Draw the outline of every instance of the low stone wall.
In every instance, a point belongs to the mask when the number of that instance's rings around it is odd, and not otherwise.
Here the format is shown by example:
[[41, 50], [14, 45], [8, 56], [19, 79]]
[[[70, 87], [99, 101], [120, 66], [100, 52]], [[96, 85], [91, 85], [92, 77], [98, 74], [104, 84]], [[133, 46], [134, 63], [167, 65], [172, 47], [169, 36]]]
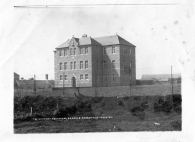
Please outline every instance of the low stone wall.
[[[158, 95], [162, 96], [170, 94], [172, 94], [172, 86], [169, 84], [165, 84], [167, 85], [150, 85], [134, 86], [128, 87], [130, 86], [124, 86], [106, 87], [98, 87], [94, 88], [94, 87], [83, 88], [79, 88], [80, 93], [86, 96], [104, 96], [106, 97], [117, 96], [121, 97], [126, 96], [139, 96]], [[74, 96], [74, 92], [78, 91], [75, 89], [77, 88], [65, 88], [64, 91], [65, 91], [65, 95], [70, 96]], [[173, 94], [181, 94], [181, 85], [177, 85], [179, 84], [173, 86]], [[62, 88], [57, 88], [54, 90], [62, 90]]]

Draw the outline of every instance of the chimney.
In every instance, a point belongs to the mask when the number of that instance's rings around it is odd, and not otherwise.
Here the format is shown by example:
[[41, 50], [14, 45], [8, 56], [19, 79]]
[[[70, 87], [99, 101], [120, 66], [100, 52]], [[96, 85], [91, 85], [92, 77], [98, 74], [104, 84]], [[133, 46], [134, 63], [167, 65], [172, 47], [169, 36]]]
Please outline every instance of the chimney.
[[83, 38], [87, 38], [87, 35], [85, 34], [81, 37]]
[[45, 77], [46, 80], [48, 80], [48, 74], [46, 74]]

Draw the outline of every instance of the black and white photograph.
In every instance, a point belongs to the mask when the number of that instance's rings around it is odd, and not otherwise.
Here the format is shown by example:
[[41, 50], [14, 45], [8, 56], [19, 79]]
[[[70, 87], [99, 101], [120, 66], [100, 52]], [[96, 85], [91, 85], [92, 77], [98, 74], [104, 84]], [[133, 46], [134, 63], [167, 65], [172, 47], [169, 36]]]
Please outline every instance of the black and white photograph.
[[[95, 139], [100, 142], [101, 134], [112, 135], [111, 139], [107, 138], [103, 141], [118, 141], [122, 140], [131, 141], [165, 141], [170, 142], [193, 141], [190, 124], [194, 118], [193, 113], [189, 113], [194, 99], [194, 48], [190, 47], [194, 44], [193, 24], [194, 10], [192, 1], [175, 0], [165, 1], [99, 1], [66, 1], [27, 1], [21, 0], [20, 2], [12, 1], [8, 2], [4, 1], [0, 7], [1, 29], [0, 37], [1, 55], [1, 66], [2, 96], [1, 103], [3, 110], [1, 115], [8, 123], [1, 121], [1, 125], [7, 135], [11, 130], [13, 136], [9, 137], [26, 136], [30, 134], [60, 134], [73, 136], [81, 134], [81, 136], [100, 134]], [[9, 141], [7, 136], [3, 135], [2, 140]], [[27, 141], [34, 141], [30, 137]]]

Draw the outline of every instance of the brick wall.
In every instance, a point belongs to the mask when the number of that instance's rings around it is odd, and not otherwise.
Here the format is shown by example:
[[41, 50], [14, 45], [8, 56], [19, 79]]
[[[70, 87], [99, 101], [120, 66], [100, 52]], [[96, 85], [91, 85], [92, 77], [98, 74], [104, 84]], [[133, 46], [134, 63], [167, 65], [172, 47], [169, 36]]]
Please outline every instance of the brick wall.
[[[116, 86], [114, 87], [100, 87], [94, 88], [96, 87], [81, 88], [79, 89], [81, 94], [88, 96], [96, 96], [94, 95], [101, 96], [106, 96], [104, 97], [113, 96], [130, 96], [130, 87], [128, 86]], [[144, 85], [142, 86], [131, 86], [131, 95], [139, 96], [154, 95], [168, 95], [172, 93], [171, 86], [172, 85]], [[74, 96], [74, 92], [77, 90], [74, 88], [65, 88], [65, 94], [67, 94], [69, 96]], [[181, 85], [174, 85], [173, 89], [173, 93], [176, 94], [181, 94]]]

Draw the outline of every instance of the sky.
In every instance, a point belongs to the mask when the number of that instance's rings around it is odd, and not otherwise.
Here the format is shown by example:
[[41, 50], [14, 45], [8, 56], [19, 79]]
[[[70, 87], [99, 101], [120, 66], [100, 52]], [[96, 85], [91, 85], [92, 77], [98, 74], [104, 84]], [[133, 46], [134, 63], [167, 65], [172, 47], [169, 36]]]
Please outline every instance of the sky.
[[[190, 9], [178, 3], [175, 5], [137, 5], [115, 6], [96, 6], [82, 7], [34, 8], [17, 8], [11, 7], [5, 12], [0, 15], [2, 16], [7, 12], [11, 13], [9, 17], [4, 17], [6, 25], [9, 29], [4, 32], [0, 37], [7, 35], [9, 37], [9, 41], [5, 39], [0, 42], [6, 47], [2, 51], [6, 53], [14, 62], [13, 70], [21, 76], [27, 79], [36, 75], [36, 79], [45, 79], [45, 74], [49, 74], [49, 79], [54, 79], [54, 52], [55, 48], [72, 37], [74, 34], [74, 37], [81, 38], [84, 33], [92, 37], [97, 37], [113, 35], [117, 34], [136, 46], [136, 78], [140, 79], [143, 74], [154, 74], [171, 73], [171, 65], [173, 73], [182, 73], [185, 69], [183, 63], [189, 60], [187, 55], [191, 53], [184, 48], [188, 45], [189, 29], [188, 29], [190, 17]], [[11, 5], [33, 5], [34, 3], [24, 1], [20, 3], [14, 3]], [[62, 1], [58, 1], [55, 3], [49, 3], [52, 5], [62, 5]], [[176, 3], [175, 1], [166, 1], [163, 3]]]

